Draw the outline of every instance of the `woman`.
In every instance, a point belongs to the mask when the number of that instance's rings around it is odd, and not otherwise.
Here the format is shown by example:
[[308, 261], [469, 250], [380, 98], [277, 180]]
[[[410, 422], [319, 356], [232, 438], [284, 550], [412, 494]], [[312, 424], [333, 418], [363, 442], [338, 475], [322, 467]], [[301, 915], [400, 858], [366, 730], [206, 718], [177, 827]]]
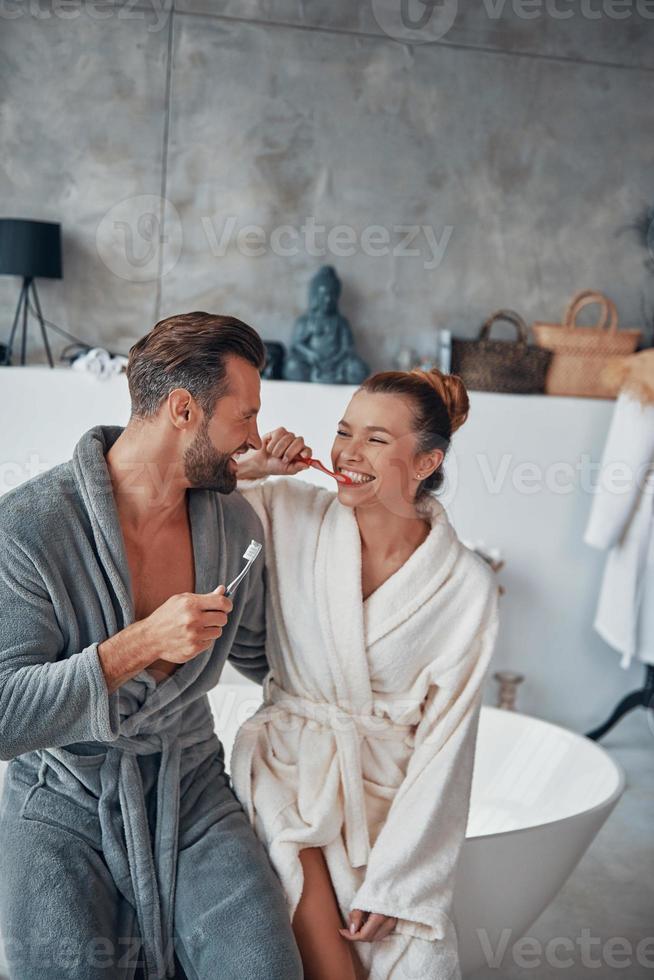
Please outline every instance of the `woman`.
[[239, 463], [239, 488], [261, 517], [266, 539], [268, 654], [271, 670], [264, 682], [264, 705], [237, 733], [231, 764], [233, 786], [268, 851], [283, 884], [307, 980], [354, 980], [359, 977], [443, 980], [460, 977], [451, 906], [456, 866], [465, 833], [482, 686], [498, 630], [497, 587], [488, 565], [459, 541], [434, 490], [442, 484], [442, 463], [453, 432], [465, 421], [470, 406], [462, 380], [436, 371], [383, 372], [369, 378], [353, 396], [339, 425], [332, 449], [332, 468], [356, 481], [332, 491], [293, 479], [267, 481], [261, 477], [298, 473], [306, 468], [300, 457], [312, 455], [302, 439], [282, 429], [264, 437], [262, 449], [244, 456]]

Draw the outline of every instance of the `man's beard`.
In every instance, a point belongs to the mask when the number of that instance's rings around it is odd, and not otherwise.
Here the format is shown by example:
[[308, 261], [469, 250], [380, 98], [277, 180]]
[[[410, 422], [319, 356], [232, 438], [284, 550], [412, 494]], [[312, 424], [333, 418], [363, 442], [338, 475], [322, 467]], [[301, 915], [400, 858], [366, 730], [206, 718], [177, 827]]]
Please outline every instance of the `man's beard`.
[[211, 490], [224, 494], [228, 494], [234, 491], [237, 485], [237, 474], [230, 466], [229, 462], [232, 458], [229, 454], [218, 452], [212, 444], [208, 434], [208, 421], [204, 420], [192, 444], [186, 450], [183, 458], [186, 478], [193, 487]]

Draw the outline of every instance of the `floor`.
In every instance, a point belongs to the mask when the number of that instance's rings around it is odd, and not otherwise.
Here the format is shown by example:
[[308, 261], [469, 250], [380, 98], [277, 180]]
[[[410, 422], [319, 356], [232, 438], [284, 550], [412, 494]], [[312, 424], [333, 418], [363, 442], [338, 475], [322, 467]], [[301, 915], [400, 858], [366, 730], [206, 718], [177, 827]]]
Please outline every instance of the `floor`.
[[[595, 840], [555, 899], [526, 934], [533, 940], [528, 957], [522, 964], [510, 943], [500, 964], [482, 970], [466, 980], [580, 980], [587, 977], [596, 980], [654, 980], [654, 713], [637, 710], [624, 718], [600, 743], [625, 770], [627, 781], [625, 793]], [[575, 945], [570, 953], [564, 947], [554, 951], [554, 959], [547, 952], [547, 943], [557, 937], [569, 937]], [[613, 957], [604, 944], [619, 937], [627, 943], [613, 943]], [[582, 946], [586, 935], [591, 958], [589, 963]], [[651, 937], [649, 942], [638, 954], [637, 945], [646, 937]], [[556, 966], [556, 956], [563, 962]]]
[[[527, 933], [534, 941], [523, 961], [512, 950], [516, 943], [509, 943], [501, 964], [482, 969], [467, 980], [582, 980], [587, 977], [596, 980], [654, 980], [654, 711], [636, 709], [623, 719], [599, 742], [625, 770], [627, 787], [620, 801], [589, 849], [558, 895]], [[547, 943], [557, 937], [569, 937], [575, 947], [561, 946], [548, 956]], [[640, 942], [650, 936], [649, 944]], [[627, 941], [618, 944], [618, 937]]]

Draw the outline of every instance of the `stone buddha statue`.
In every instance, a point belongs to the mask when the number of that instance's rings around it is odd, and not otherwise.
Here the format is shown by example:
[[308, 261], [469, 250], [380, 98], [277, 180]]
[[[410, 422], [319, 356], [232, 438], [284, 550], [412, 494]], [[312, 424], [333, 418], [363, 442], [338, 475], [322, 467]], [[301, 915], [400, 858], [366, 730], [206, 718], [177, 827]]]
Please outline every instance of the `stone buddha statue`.
[[283, 377], [288, 380], [307, 381], [327, 383], [360, 384], [370, 373], [369, 368], [356, 353], [349, 321], [338, 311], [338, 302], [341, 290], [341, 282], [332, 266], [322, 266], [311, 280], [309, 290], [309, 311], [298, 318], [295, 324], [291, 346], [284, 363]]

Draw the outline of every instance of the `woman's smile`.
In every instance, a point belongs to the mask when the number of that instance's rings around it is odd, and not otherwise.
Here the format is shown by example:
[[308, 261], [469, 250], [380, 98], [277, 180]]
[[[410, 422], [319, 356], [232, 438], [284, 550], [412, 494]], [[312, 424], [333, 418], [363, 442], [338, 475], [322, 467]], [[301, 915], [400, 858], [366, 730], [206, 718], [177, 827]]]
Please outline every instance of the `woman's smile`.
[[371, 482], [376, 479], [374, 475], [362, 471], [343, 466], [339, 466], [337, 471], [350, 478], [354, 484], [363, 485]]

